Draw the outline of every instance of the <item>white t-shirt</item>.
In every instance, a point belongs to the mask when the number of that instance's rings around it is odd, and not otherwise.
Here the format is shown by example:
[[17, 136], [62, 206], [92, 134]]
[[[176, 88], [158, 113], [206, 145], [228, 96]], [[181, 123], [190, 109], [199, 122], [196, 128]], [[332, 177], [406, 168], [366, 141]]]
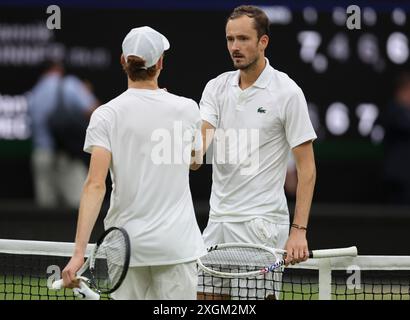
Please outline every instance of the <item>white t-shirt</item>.
[[239, 71], [226, 72], [208, 82], [204, 90], [200, 104], [201, 118], [217, 128], [213, 144], [210, 148], [213, 153], [213, 181], [210, 202], [210, 221], [241, 222], [261, 216], [274, 223], [289, 224], [289, 214], [284, 189], [289, 150], [309, 140], [314, 140], [316, 136], [308, 114], [307, 104], [302, 91], [287, 75], [271, 67], [267, 58], [266, 67], [253, 85], [243, 91], [239, 86]]
[[192, 149], [200, 150], [202, 145], [200, 130], [201, 122], [198, 105], [192, 100], [174, 95], [163, 90], [130, 89], [96, 110], [92, 115], [87, 132], [84, 150], [91, 153], [93, 146], [102, 146], [113, 154], [110, 166], [112, 189], [110, 207], [104, 222], [106, 229], [112, 226], [123, 227], [130, 233], [132, 250], [131, 259], [131, 266], [162, 265], [180, 263], [195, 260], [206, 252], [194, 211], [189, 185], [189, 163]]

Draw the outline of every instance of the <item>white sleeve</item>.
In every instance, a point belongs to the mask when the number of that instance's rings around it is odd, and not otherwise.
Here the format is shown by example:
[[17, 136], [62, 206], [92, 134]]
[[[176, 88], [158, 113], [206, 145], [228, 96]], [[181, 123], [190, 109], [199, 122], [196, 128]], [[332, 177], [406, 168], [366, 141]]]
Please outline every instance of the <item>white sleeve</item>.
[[193, 150], [197, 151], [198, 150], [202, 150], [203, 144], [201, 131], [202, 121], [200, 117], [196, 124], [194, 140], [193, 145]]
[[291, 149], [307, 141], [314, 141], [317, 137], [313, 127], [309, 116], [307, 104], [305, 98], [301, 89], [297, 88], [293, 93], [285, 106], [284, 115], [284, 126], [287, 140]]
[[198, 105], [193, 99], [192, 101], [194, 113], [193, 111], [193, 117], [192, 119], [194, 123], [193, 139], [192, 150], [202, 150], [202, 135], [201, 133], [202, 121], [199, 110]]
[[99, 146], [104, 148], [111, 152], [111, 124], [112, 122], [110, 118], [111, 113], [109, 111], [107, 107], [98, 107], [93, 113], [91, 117], [89, 125], [87, 129], [84, 147], [84, 151], [88, 153], [92, 153], [92, 148], [95, 146]]
[[219, 108], [216, 97], [216, 92], [214, 88], [215, 83], [215, 79], [208, 82], [203, 92], [200, 102], [200, 113], [202, 120], [206, 121], [216, 128], [218, 123], [219, 117]]

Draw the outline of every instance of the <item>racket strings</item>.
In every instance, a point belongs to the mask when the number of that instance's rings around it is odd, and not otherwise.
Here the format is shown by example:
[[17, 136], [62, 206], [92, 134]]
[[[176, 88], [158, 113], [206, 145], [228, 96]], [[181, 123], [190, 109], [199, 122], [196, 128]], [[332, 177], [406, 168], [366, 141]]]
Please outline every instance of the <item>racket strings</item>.
[[102, 291], [110, 291], [117, 286], [118, 282], [120, 281], [123, 274], [126, 262], [127, 251], [126, 250], [126, 240], [123, 234], [120, 230], [113, 230], [107, 234], [103, 241], [97, 249], [94, 269], [92, 271], [95, 286]]
[[201, 262], [210, 269], [226, 272], [232, 272], [232, 268], [235, 268], [237, 272], [248, 272], [257, 271], [270, 266], [279, 260], [280, 260], [280, 256], [273, 255], [272, 253], [260, 248], [247, 248], [236, 247], [232, 248], [223, 248], [208, 252], [208, 254], [201, 258]]

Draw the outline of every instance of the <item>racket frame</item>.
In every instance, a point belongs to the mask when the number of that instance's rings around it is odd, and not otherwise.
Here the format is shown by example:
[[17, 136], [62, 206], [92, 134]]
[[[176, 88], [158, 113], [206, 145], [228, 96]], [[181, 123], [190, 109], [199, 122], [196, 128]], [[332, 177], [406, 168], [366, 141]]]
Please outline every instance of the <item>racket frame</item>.
[[[81, 267], [76, 273], [76, 277], [85, 283], [89, 286], [95, 291], [99, 294], [103, 293], [108, 294], [113, 292], [117, 290], [122, 283], [125, 278], [129, 268], [130, 260], [130, 239], [128, 234], [125, 229], [117, 227], [112, 227], [104, 231], [104, 232], [93, 246], [90, 255]], [[98, 286], [95, 280], [94, 275], [95, 262], [98, 250], [107, 235], [114, 230], [119, 230], [123, 234], [125, 242], [125, 256], [124, 267], [121, 275], [115, 286], [108, 290], [101, 290]], [[63, 284], [63, 280], [61, 279], [54, 282], [53, 287], [54, 289], [58, 289], [62, 288]], [[89, 270], [93, 278], [90, 279], [81, 275]]]
[[[223, 278], [243, 278], [259, 276], [275, 270], [285, 264], [285, 260], [281, 258], [278, 258], [278, 255], [286, 256], [286, 250], [273, 248], [258, 244], [246, 243], [223, 243], [211, 246], [207, 248], [208, 253], [225, 248], [252, 248], [261, 249], [272, 254], [274, 261], [270, 266], [266, 266], [258, 270], [247, 272], [239, 272], [233, 273], [218, 271], [207, 267], [201, 260], [201, 258], [197, 258], [197, 263], [200, 269], [209, 274], [212, 275]], [[309, 258], [329, 258], [350, 256], [353, 257], [357, 256], [357, 248], [354, 246], [345, 248], [327, 249], [315, 250], [309, 251]]]
[[[273, 259], [275, 263], [280, 260], [277, 255], [279, 254], [283, 254], [287, 251], [283, 250], [269, 247], [263, 245], [248, 243], [221, 243], [223, 244], [218, 244], [211, 246], [207, 248], [208, 253], [218, 250], [228, 248], [250, 248], [261, 249], [271, 254]], [[201, 260], [201, 258], [197, 258], [197, 263], [200, 269], [201, 269], [205, 272], [214, 276], [225, 278], [241, 278], [252, 277], [262, 275], [265, 273], [264, 269], [246, 272], [241, 272], [231, 273], [214, 270], [206, 266]]]
[[[83, 266], [79, 271], [82, 270], [82, 273], [78, 273], [80, 275], [85, 272], [88, 268], [92, 276], [92, 279], [89, 279], [93, 289], [97, 291], [100, 295], [102, 293], [107, 294], [111, 293], [117, 290], [120, 286], [125, 278], [129, 268], [130, 260], [130, 241], [129, 236], [125, 229], [117, 227], [111, 227], [104, 232], [98, 240], [93, 249], [89, 257]], [[117, 282], [116, 282], [115, 286], [108, 290], [101, 290], [98, 286], [95, 280], [94, 274], [95, 264], [96, 259], [98, 255], [97, 254], [99, 248], [108, 234], [115, 230], [119, 230], [123, 234], [125, 242], [125, 258], [124, 265], [121, 276]]]

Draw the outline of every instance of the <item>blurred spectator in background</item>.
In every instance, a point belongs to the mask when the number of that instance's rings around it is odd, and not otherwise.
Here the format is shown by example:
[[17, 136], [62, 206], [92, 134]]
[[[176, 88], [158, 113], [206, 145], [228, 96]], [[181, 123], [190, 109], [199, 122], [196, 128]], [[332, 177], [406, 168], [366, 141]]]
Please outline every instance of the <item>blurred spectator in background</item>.
[[398, 78], [395, 89], [393, 101], [391, 101], [388, 107], [384, 118], [385, 136], [385, 179], [388, 195], [389, 202], [397, 204], [410, 204], [410, 72], [403, 72]]
[[63, 66], [60, 62], [48, 61], [44, 64], [43, 73], [38, 82], [31, 91], [28, 98], [29, 112], [31, 119], [33, 138], [32, 167], [35, 198], [36, 204], [42, 207], [50, 208], [63, 205], [73, 208], [78, 207], [82, 188], [87, 172], [82, 153], [85, 130], [92, 112], [98, 103], [95, 97], [82, 81], [72, 75], [65, 75]]

